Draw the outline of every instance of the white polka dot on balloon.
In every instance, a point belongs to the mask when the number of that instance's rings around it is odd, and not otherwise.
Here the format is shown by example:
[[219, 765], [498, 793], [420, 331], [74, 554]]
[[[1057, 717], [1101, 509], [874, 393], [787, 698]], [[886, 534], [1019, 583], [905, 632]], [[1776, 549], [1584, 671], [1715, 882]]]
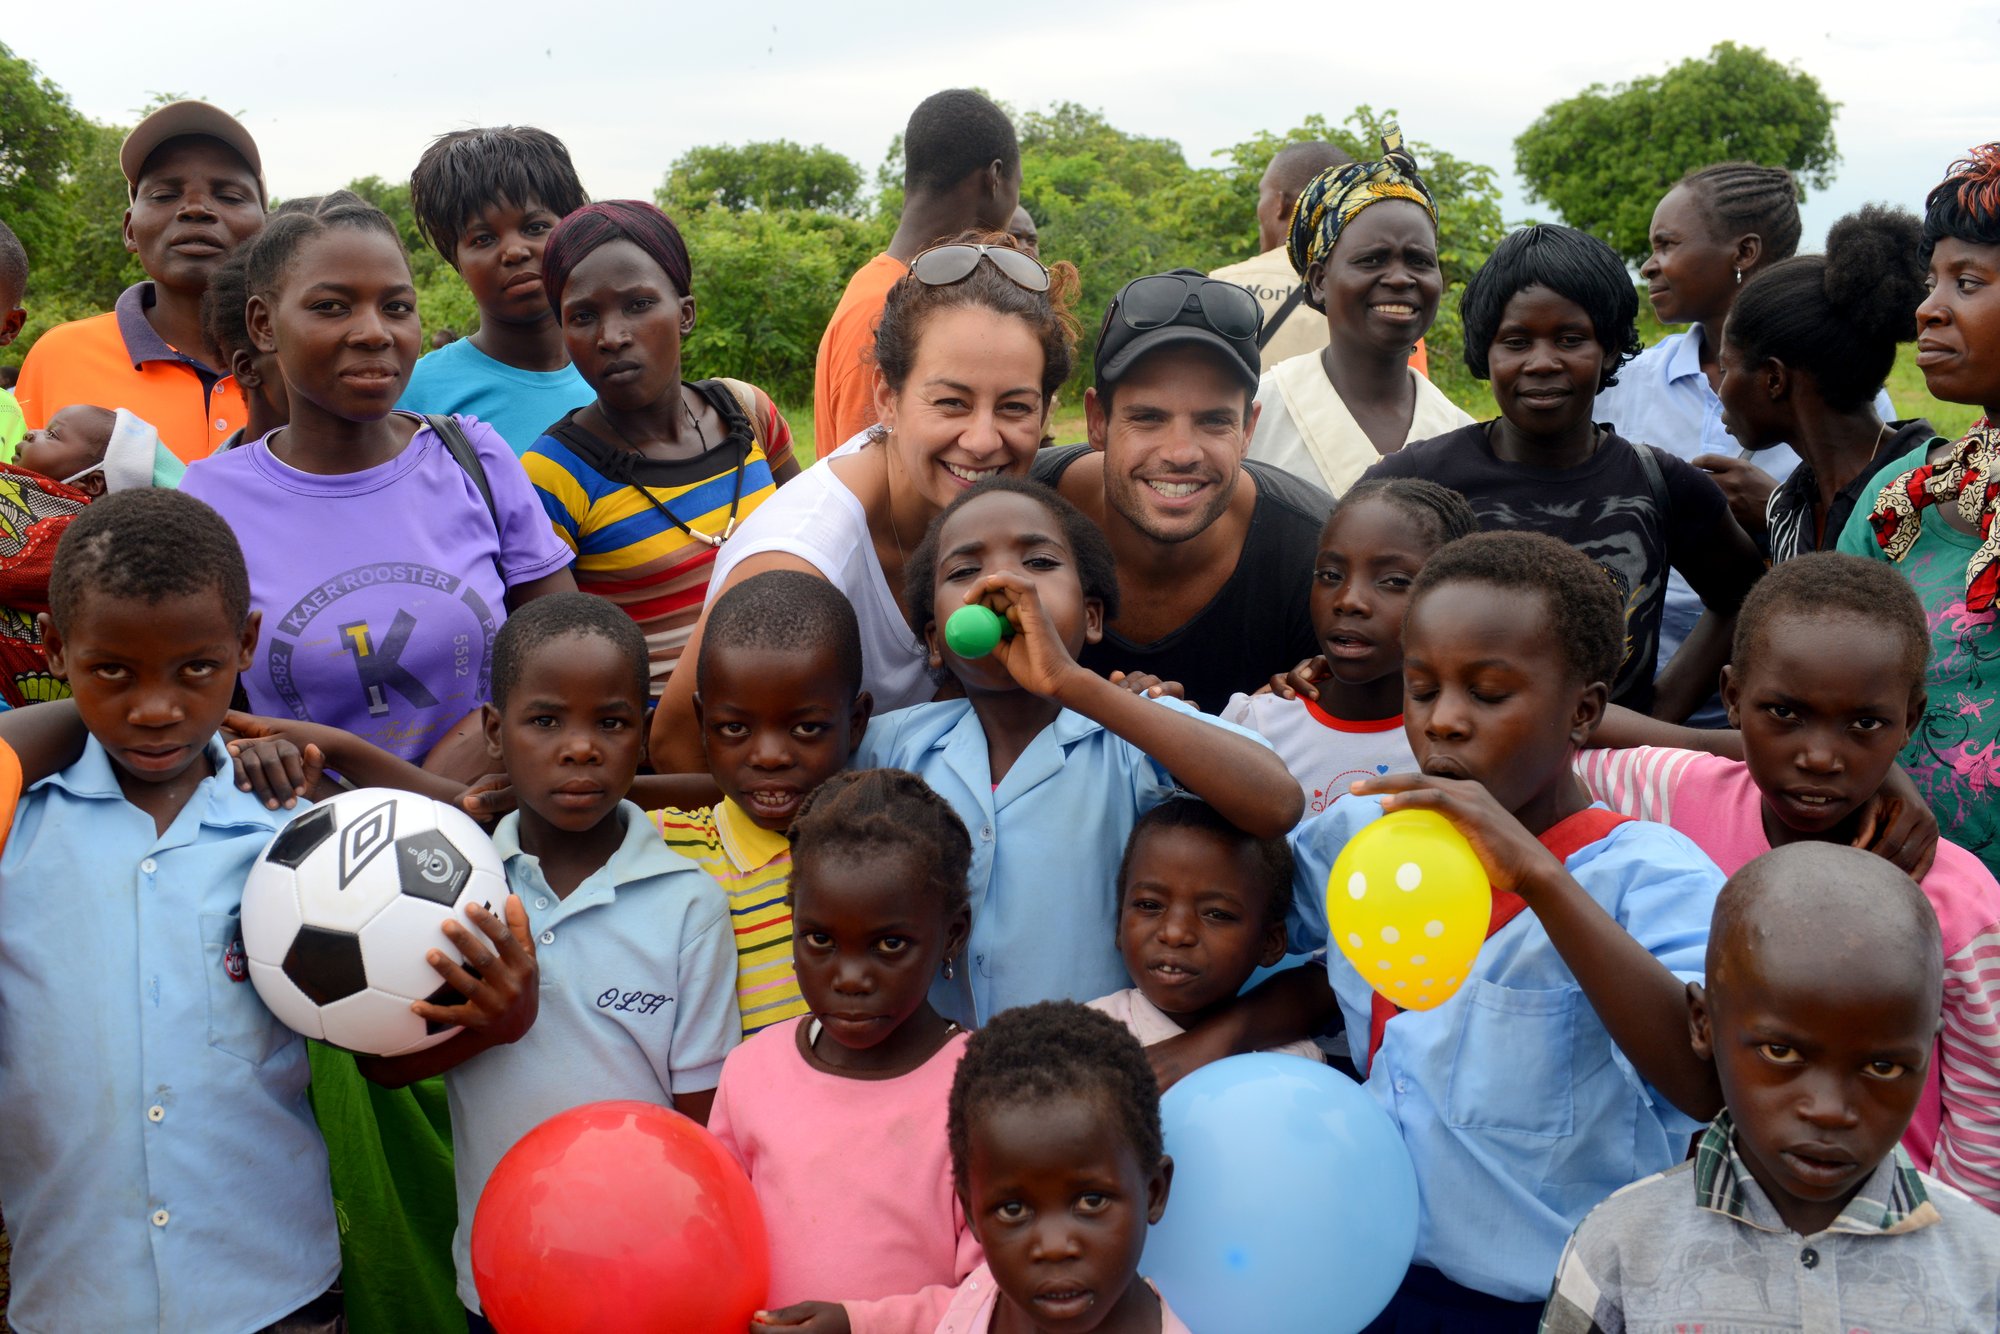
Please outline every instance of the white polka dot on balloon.
[[1357, 932], [1350, 932], [1347, 937], [1347, 941], [1350, 947], [1357, 950], [1364, 948], [1365, 943], [1362, 936]]
[[1365, 897], [1367, 892], [1367, 885], [1365, 875], [1358, 871], [1350, 875], [1347, 887], [1348, 893], [1353, 900], [1360, 901]]
[[1383, 959], [1378, 961], [1377, 966], [1378, 970], [1385, 971], [1389, 970], [1392, 966], [1389, 960]]
[[1393, 926], [1383, 926], [1380, 931], [1380, 936], [1383, 943], [1388, 944], [1396, 944], [1399, 940], [1399, 931]]
[[1422, 967], [1427, 961], [1426, 956], [1420, 955], [1412, 955], [1409, 961], [1412, 967]]
[[1433, 920], [1425, 924], [1424, 932], [1427, 937], [1433, 939], [1439, 938], [1444, 933], [1444, 924], [1438, 920]]
[[1422, 867], [1413, 862], [1405, 862], [1396, 869], [1395, 881], [1399, 889], [1408, 892], [1414, 891], [1422, 884], [1423, 874]]

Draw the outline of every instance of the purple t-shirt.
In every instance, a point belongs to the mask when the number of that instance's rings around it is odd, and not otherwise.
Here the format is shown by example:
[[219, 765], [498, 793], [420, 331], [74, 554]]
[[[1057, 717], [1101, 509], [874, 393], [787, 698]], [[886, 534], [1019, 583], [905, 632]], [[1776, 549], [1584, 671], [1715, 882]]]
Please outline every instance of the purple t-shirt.
[[461, 421], [486, 472], [499, 516], [498, 530], [472, 479], [426, 426], [394, 460], [360, 472], [327, 477], [296, 470], [272, 455], [265, 439], [204, 459], [189, 469], [180, 488], [214, 506], [230, 523], [243, 549], [250, 573], [252, 606], [264, 615], [256, 658], [241, 679], [255, 712], [334, 725], [405, 759], [419, 763], [451, 726], [489, 698], [491, 648], [506, 615], [505, 590], [565, 568], [572, 556], [555, 535], [519, 461], [502, 438], [472, 417]]

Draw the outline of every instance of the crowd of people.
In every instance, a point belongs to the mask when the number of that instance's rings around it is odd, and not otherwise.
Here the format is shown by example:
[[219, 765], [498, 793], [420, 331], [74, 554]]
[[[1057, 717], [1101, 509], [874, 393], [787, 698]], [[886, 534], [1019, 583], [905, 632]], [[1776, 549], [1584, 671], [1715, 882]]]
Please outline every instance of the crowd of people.
[[[1007, 115], [977, 92], [948, 90], [910, 116], [900, 225], [849, 284], [818, 348], [810, 467], [769, 394], [739, 379], [683, 377], [700, 259], [652, 203], [591, 200], [559, 138], [519, 126], [445, 133], [410, 173], [417, 224], [477, 300], [478, 329], [425, 343], [408, 256], [390, 219], [348, 191], [269, 204], [259, 146], [233, 117], [197, 101], [157, 109], [124, 141], [125, 239], [148, 273], [106, 313], [44, 332], [0, 408], [0, 1156], [0, 1208], [13, 1249], [0, 1320], [17, 1332], [489, 1330], [469, 1257], [472, 1214], [499, 1158], [545, 1117], [602, 1098], [651, 1100], [704, 1123], [747, 1173], [771, 1234], [771, 1293], [752, 1330], [1187, 1333], [1140, 1267], [1147, 1228], [1174, 1207], [1160, 1092], [1199, 1067], [1250, 1051], [1326, 1063], [1361, 1084], [1401, 1133], [1421, 1196], [1415, 1261], [1371, 1331], [2000, 1329], [2000, 802], [1994, 801], [2000, 533], [2000, 142], [1973, 148], [1919, 205], [1869, 205], [1803, 255], [1796, 185], [1781, 167], [1693, 161], [1657, 202], [1641, 281], [1671, 336], [1642, 350], [1633, 276], [1602, 240], [1557, 224], [1511, 232], [1462, 293], [1464, 359], [1499, 411], [1477, 422], [1428, 380], [1425, 340], [1443, 298], [1435, 199], [1393, 129], [1371, 160], [1301, 143], [1274, 156], [1255, 201], [1260, 255], [1226, 270], [1133, 274], [1103, 312], [1077, 310], [1075, 268], [1042, 258]], [[488, 823], [512, 893], [431, 959], [448, 990], [414, 1008], [458, 1034], [411, 1056], [361, 1056], [297, 1037], [246, 986], [238, 906], [251, 863], [300, 808], [354, 786], [396, 786], [456, 803]], [[1464, 834], [1494, 890], [1487, 938], [1449, 1000], [1378, 989], [1341, 950], [1331, 868], [1359, 832], [1397, 811], [1435, 811]], [[1895, 414], [1883, 386], [1910, 340], [1932, 396], [1984, 414], [1957, 440]], [[1099, 323], [1080, 443], [1049, 439], [1084, 319]], [[0, 219], [0, 344], [20, 330], [34, 262]], [[946, 627], [975, 603], [1002, 622], [985, 652]]]

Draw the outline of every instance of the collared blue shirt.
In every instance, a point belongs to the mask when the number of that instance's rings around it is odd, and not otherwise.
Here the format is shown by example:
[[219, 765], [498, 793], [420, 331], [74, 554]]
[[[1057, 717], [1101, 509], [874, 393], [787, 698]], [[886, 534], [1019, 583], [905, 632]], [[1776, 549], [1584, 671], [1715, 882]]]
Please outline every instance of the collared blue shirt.
[[[1681, 1160], [1700, 1122], [1687, 1118], [1646, 1085], [1612, 1039], [1532, 911], [1525, 911], [1487, 940], [1460, 990], [1436, 1009], [1404, 1012], [1389, 1022], [1364, 1084], [1397, 1124], [1415, 1165], [1421, 1200], [1416, 1259], [1461, 1284], [1510, 1301], [1544, 1298], [1567, 1238], [1586, 1213], [1614, 1191]], [[1630, 821], [1573, 854], [1565, 865], [1582, 888], [1668, 969], [1685, 980], [1701, 981], [1712, 910], [1724, 876], [1690, 840], [1663, 825]], [[1296, 861], [1294, 905], [1288, 925], [1294, 951], [1327, 947], [1326, 886], [1334, 861], [1351, 836], [1380, 816], [1380, 798], [1350, 798], [1302, 824], [1290, 837]], [[1341, 952], [1328, 948], [1326, 965], [1357, 1055], [1364, 1054], [1374, 993]]]
[[[849, 764], [851, 768], [896, 767], [917, 773], [955, 809], [969, 830], [973, 855], [969, 878], [972, 925], [969, 946], [953, 980], [937, 979], [930, 999], [939, 1012], [966, 1027], [977, 1027], [1005, 1008], [1053, 999], [1091, 1000], [1131, 985], [1116, 940], [1118, 905], [1116, 875], [1129, 834], [1140, 815], [1177, 791], [1173, 778], [1141, 749], [1080, 714], [1065, 709], [1032, 740], [995, 789], [985, 732], [968, 700], [924, 703], [873, 719]], [[1257, 734], [1201, 713], [1177, 699], [1152, 701], [1269, 747]]]
[[76, 763], [23, 795], [0, 867], [0, 1192], [14, 1244], [9, 1322], [21, 1334], [158, 1330], [231, 1332], [259, 1330], [321, 1294], [339, 1274], [339, 1256], [326, 1150], [307, 1104], [306, 1045], [266, 1010], [249, 980], [238, 927], [241, 891], [252, 863], [291, 812], [273, 812], [231, 784], [229, 760], [218, 740], [208, 747], [219, 776], [204, 779], [165, 833], [122, 795], [111, 758], [94, 738]]
[[452, 1123], [459, 1220], [453, 1246], [459, 1298], [473, 1311], [480, 1310], [470, 1266], [470, 1233], [480, 1193], [498, 1160], [528, 1131], [558, 1112], [599, 1100], [636, 1100], [672, 1107], [673, 1097], [716, 1087], [724, 1059], [739, 1038], [734, 944], [724, 892], [697, 864], [668, 849], [646, 813], [627, 800], [612, 817], [623, 822], [623, 840], [606, 863], [561, 899], [550, 889], [537, 858], [520, 850], [518, 813], [504, 818], [493, 835], [512, 892], [521, 898], [536, 944], [540, 1002], [534, 1024], [521, 1039], [480, 1053], [445, 1074]]
[[[1689, 462], [1703, 453], [1745, 458], [1743, 447], [1722, 425], [1722, 403], [1700, 365], [1705, 330], [1699, 322], [1678, 333], [1668, 334], [1618, 371], [1618, 383], [1601, 392], [1595, 400], [1594, 417], [1634, 443], [1650, 443]], [[1664, 668], [1690, 632], [1702, 612], [1701, 601], [1677, 570], [1670, 577], [1661, 626], [1658, 666]], [[1799, 465], [1799, 456], [1788, 445], [1779, 445], [1750, 454], [1750, 461], [1781, 482]], [[1886, 390], [1877, 394], [1874, 407], [1885, 422], [1895, 417]], [[1717, 714], [1700, 719], [1706, 725], [1725, 726]]]

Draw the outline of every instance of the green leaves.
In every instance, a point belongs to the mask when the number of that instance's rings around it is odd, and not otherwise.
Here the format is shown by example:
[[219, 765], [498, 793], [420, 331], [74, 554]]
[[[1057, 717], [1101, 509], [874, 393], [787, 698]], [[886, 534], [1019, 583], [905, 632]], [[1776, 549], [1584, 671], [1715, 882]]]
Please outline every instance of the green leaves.
[[1839, 161], [1832, 126], [1838, 104], [1826, 98], [1814, 77], [1755, 50], [1724, 41], [1703, 58], [1687, 60], [1663, 73], [1607, 88], [1597, 83], [1550, 107], [1515, 140], [1517, 170], [1533, 198], [1550, 204], [1565, 223], [1600, 236], [1635, 265], [1647, 255], [1650, 215], [1661, 196], [1689, 170], [1736, 159], [1791, 169], [1805, 188], [1826, 189]]

